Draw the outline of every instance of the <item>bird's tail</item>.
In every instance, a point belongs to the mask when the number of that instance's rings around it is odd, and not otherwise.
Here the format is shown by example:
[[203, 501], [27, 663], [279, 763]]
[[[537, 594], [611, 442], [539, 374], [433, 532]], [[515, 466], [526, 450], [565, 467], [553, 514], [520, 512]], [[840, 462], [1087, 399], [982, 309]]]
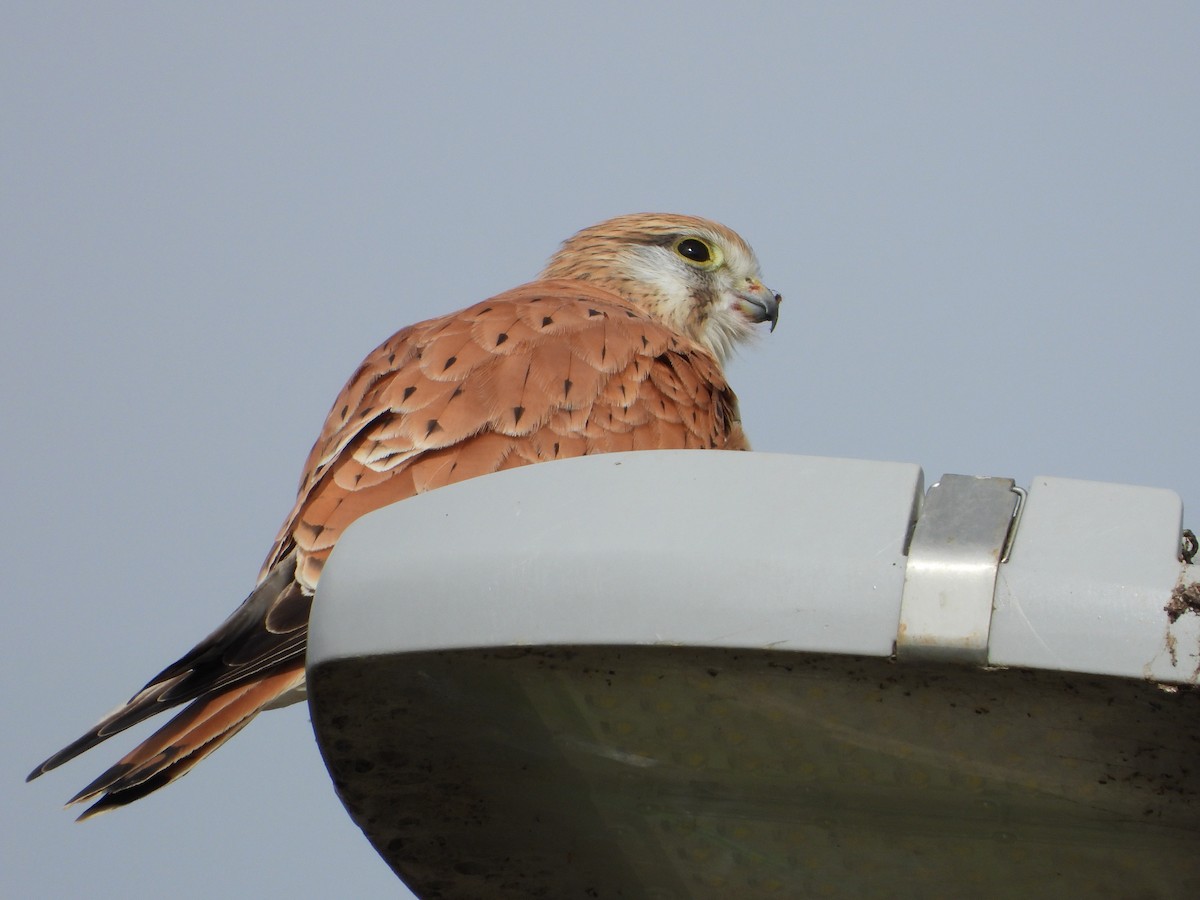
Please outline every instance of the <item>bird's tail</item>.
[[114, 808], [128, 804], [180, 778], [249, 723], [255, 715], [282, 695], [304, 683], [304, 666], [299, 666], [193, 702], [156, 732], [68, 801], [68, 805], [99, 799], [78, 817], [81, 821]]
[[149, 682], [139, 693], [102, 719], [86, 733], [32, 770], [29, 781], [77, 756], [110, 737], [158, 713], [190, 701], [188, 706], [68, 802], [77, 803], [100, 797], [79, 819], [127, 804], [179, 778], [245, 726], [259, 712], [304, 685], [304, 657], [311, 596], [305, 594], [295, 580], [295, 551], [278, 563], [237, 610], [211, 635]]

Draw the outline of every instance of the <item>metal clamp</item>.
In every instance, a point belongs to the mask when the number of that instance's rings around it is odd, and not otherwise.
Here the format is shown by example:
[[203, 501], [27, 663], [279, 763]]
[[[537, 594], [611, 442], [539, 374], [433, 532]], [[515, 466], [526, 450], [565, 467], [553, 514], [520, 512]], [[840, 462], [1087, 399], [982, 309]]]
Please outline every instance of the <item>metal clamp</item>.
[[954, 661], [978, 665], [986, 664], [997, 569], [1010, 550], [1020, 495], [1012, 479], [946, 475], [929, 489], [909, 549], [896, 644], [897, 656], [904, 660]]

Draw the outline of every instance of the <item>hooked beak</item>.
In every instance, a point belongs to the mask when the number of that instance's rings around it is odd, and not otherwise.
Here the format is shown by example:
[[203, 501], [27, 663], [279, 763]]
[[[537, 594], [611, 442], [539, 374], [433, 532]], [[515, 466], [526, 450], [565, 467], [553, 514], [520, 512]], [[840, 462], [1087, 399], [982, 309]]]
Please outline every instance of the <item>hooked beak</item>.
[[735, 292], [738, 299], [737, 307], [739, 311], [751, 321], [755, 323], [770, 322], [770, 332], [774, 332], [779, 316], [779, 307], [783, 296], [772, 291], [760, 283], [753, 281], [746, 290]]

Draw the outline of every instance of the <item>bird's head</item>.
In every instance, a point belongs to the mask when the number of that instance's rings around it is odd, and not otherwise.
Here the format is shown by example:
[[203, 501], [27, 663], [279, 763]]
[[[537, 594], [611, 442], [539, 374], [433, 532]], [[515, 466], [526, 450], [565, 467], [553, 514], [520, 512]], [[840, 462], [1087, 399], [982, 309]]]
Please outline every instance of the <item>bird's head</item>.
[[720, 224], [700, 218], [669, 214], [635, 214], [615, 218], [586, 229], [567, 240], [541, 273], [542, 278], [580, 279], [608, 289], [630, 301], [710, 351], [719, 360], [724, 361], [734, 346], [752, 336], [755, 324], [769, 322], [774, 330], [782, 297], [763, 285], [759, 265], [752, 249], [738, 234]]

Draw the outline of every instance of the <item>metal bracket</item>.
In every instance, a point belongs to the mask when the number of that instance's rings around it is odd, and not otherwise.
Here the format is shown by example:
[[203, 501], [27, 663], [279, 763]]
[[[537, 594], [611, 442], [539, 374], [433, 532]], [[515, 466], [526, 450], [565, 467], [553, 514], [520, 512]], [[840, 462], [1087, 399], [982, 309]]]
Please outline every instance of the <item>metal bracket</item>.
[[984, 666], [988, 660], [988, 642], [998, 567], [1010, 544], [1020, 497], [1012, 479], [946, 475], [928, 491], [910, 543], [895, 651], [900, 659], [950, 661]]

